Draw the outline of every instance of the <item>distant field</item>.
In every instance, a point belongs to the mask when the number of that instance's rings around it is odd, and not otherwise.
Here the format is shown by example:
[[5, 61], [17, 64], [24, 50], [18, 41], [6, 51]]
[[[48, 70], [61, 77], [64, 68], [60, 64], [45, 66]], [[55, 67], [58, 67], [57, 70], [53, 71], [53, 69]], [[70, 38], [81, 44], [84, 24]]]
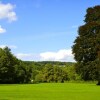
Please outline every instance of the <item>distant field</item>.
[[100, 87], [95, 85], [96, 84], [82, 83], [47, 83], [49, 84], [45, 83], [47, 84], [28, 84], [16, 85], [18, 84], [14, 85], [0, 85], [0, 100], [100, 100]]

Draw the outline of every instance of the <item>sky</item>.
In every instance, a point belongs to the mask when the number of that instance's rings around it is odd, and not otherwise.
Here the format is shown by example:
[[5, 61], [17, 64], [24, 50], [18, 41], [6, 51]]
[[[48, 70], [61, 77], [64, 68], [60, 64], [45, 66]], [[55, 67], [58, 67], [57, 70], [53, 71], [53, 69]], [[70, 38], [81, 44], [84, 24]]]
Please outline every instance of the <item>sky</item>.
[[11, 52], [18, 58], [22, 60], [33, 61], [58, 61], [75, 62], [74, 58], [72, 54], [72, 46], [74, 41], [78, 35], [77, 36], [78, 27], [84, 24], [85, 15], [86, 13], [86, 9], [89, 7], [93, 7], [96, 5], [100, 5], [100, 0], [0, 0], [0, 47], [3, 48], [7, 45], [10, 49], [11, 47]]

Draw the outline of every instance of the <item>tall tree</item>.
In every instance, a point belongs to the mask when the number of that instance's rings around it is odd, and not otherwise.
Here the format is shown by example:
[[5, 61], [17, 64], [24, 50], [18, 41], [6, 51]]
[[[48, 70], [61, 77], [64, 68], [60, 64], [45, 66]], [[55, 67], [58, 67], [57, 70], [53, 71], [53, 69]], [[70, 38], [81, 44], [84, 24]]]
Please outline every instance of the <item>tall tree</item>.
[[30, 67], [26, 66], [25, 65], [22, 61], [17, 59], [11, 52], [11, 50], [7, 47], [3, 48], [5, 49], [0, 48], [0, 83], [28, 83], [30, 81], [32, 70]]
[[72, 47], [75, 60], [77, 61], [76, 68], [77, 72], [81, 75], [84, 80], [92, 80], [99, 79], [99, 76], [100, 70], [98, 70], [100, 66], [99, 65], [100, 60], [99, 59], [99, 54], [98, 56], [100, 49], [100, 6], [98, 5], [99, 6], [92, 7], [87, 9], [87, 13], [85, 17], [85, 21], [84, 19], [85, 24], [79, 27], [78, 32], [78, 37], [75, 39], [73, 47]]
[[5, 49], [0, 48], [0, 83], [13, 83], [14, 81], [14, 76], [15, 76], [14, 71], [15, 67], [14, 69], [14, 65], [17, 65], [18, 63], [18, 59], [15, 58], [17, 57], [14, 57], [11, 53], [9, 48], [7, 47], [3, 48]]

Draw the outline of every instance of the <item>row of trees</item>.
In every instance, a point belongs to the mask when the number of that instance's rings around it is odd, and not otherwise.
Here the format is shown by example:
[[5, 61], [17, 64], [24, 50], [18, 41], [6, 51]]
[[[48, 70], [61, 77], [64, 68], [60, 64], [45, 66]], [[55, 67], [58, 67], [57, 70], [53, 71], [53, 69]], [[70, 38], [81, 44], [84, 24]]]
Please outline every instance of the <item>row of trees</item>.
[[86, 80], [84, 81], [91, 80], [98, 80], [98, 84], [100, 84], [100, 6], [95, 6], [95, 7], [87, 9], [87, 13], [84, 20], [85, 24], [79, 27], [78, 33], [78, 37], [75, 39], [74, 44], [72, 48], [75, 60], [78, 62], [74, 65], [70, 63], [70, 65], [68, 66], [64, 63], [54, 62], [37, 62], [39, 63], [31, 62], [24, 62], [18, 59], [13, 55], [8, 47], [3, 48], [5, 49], [0, 48], [0, 83], [25, 83], [44, 82], [62, 82], [70, 80]]
[[[67, 64], [63, 65], [56, 64], [56, 61], [55, 64], [52, 64], [52, 62], [48, 62], [45, 64], [43, 64], [45, 62], [41, 62], [43, 65], [44, 66], [38, 66], [36, 67], [37, 66], [33, 64], [33, 67], [31, 68], [33, 68], [31, 80], [32, 83], [36, 83], [47, 82], [48, 83], [49, 82], [53, 82], [57, 83], [58, 82], [62, 83], [66, 81], [74, 81], [81, 80], [81, 78], [76, 72], [74, 65], [74, 63], [70, 65], [71, 64], [65, 63]], [[35, 70], [34, 68], [35, 67]]]
[[65, 81], [74, 80], [78, 80], [79, 78], [78, 73], [77, 75], [74, 67], [74, 63], [57, 62], [36, 62], [22, 61], [18, 59], [12, 54], [10, 49], [7, 47], [3, 48], [0, 48], [0, 83], [4, 83], [8, 84], [7, 83], [11, 84], [16, 83], [32, 83], [49, 82], [61, 82], [63, 83]]

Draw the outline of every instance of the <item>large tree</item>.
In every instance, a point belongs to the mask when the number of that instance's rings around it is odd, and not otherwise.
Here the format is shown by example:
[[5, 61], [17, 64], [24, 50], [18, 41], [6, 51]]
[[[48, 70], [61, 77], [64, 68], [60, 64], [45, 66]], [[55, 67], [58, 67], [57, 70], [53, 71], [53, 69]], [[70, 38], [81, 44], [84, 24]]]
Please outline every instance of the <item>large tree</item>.
[[95, 80], [99, 79], [100, 73], [99, 75], [100, 71], [100, 59], [99, 55], [100, 49], [100, 6], [98, 5], [99, 6], [92, 7], [87, 9], [87, 11], [84, 22], [85, 22], [85, 24], [79, 27], [78, 32], [78, 37], [75, 39], [73, 47], [72, 47], [75, 60], [77, 61], [76, 68], [77, 72], [81, 75], [84, 80]]
[[28, 83], [30, 81], [31, 75], [32, 72], [30, 67], [26, 66], [22, 61], [17, 59], [11, 52], [11, 50], [7, 47], [3, 48], [4, 49], [0, 48], [0, 83]]

